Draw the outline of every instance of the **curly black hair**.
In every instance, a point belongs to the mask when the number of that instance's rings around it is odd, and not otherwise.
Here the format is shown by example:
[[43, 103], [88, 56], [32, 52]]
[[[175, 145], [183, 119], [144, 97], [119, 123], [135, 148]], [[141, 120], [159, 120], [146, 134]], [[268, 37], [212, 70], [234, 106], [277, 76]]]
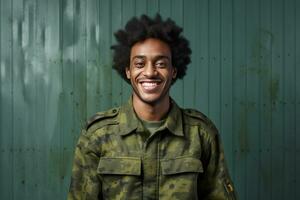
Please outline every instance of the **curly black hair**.
[[130, 56], [131, 48], [134, 44], [138, 42], [143, 41], [149, 38], [155, 38], [160, 40], [168, 44], [170, 48], [172, 57], [172, 64], [177, 70], [177, 75], [173, 82], [174, 83], [177, 78], [182, 79], [186, 73], [187, 65], [191, 62], [190, 57], [191, 51], [188, 40], [181, 35], [182, 28], [176, 25], [174, 21], [169, 18], [163, 21], [160, 15], [156, 13], [156, 15], [153, 19], [143, 14], [140, 18], [135, 17], [131, 18], [127, 23], [124, 30], [121, 29], [114, 33], [117, 43], [110, 48], [114, 50], [113, 59], [113, 67], [121, 76], [125, 80], [129, 83], [131, 82], [126, 77], [125, 68], [130, 66]]

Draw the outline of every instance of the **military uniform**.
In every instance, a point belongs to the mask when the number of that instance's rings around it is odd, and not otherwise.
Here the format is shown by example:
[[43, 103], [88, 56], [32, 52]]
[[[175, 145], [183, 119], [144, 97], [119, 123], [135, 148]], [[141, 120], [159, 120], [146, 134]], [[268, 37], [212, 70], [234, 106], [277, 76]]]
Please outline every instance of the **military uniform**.
[[177, 200], [210, 199], [214, 200], [229, 199], [236, 199], [235, 192], [225, 163], [223, 150], [220, 143], [220, 139], [214, 124], [198, 111], [187, 109], [180, 109], [174, 101], [164, 124], [153, 134], [148, 137], [143, 136], [146, 131], [141, 122], [137, 117], [133, 109], [131, 98], [128, 103], [119, 108], [115, 108], [105, 112], [96, 114], [81, 134], [76, 147], [71, 182], [68, 199], [92, 200], [96, 199], [113, 200], [118, 199], [135, 200], [150, 199]]

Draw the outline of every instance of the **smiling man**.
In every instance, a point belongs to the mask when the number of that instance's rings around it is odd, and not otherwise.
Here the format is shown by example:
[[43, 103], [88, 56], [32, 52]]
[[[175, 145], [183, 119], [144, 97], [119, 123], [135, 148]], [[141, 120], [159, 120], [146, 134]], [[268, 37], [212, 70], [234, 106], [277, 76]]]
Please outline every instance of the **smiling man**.
[[148, 38], [143, 41], [138, 42], [133, 45], [131, 49], [130, 60], [130, 67], [126, 67], [126, 77], [130, 80], [133, 90], [133, 104], [134, 110], [141, 120], [158, 121], [164, 118], [168, 111], [170, 106], [169, 90], [173, 80], [176, 78], [177, 71], [172, 65], [171, 52], [167, 43], [155, 38]]
[[97, 113], [87, 124], [83, 130], [76, 147], [71, 182], [68, 199], [103, 199], [107, 200], [122, 199], [130, 200], [139, 199], [162, 199], [166, 200], [175, 199], [183, 200], [204, 199], [220, 200], [225, 199], [236, 199], [233, 185], [228, 173], [218, 131], [210, 120], [198, 111], [191, 109], [181, 109], [169, 95], [170, 86], [179, 78], [183, 78], [188, 64], [189, 64], [191, 51], [187, 40], [181, 35], [182, 29], [169, 19], [163, 21], [159, 15], [152, 19], [144, 15], [139, 18], [132, 18], [126, 25], [125, 29], [115, 33], [117, 44], [111, 47], [114, 51], [114, 69], [133, 87], [132, 95], [126, 104], [118, 108], [113, 108], [105, 112]]

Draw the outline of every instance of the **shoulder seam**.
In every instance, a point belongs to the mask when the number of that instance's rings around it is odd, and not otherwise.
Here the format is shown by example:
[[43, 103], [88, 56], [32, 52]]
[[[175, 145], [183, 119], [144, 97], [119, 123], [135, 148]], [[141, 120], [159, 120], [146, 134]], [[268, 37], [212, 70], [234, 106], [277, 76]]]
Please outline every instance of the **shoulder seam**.
[[85, 126], [85, 130], [88, 130], [94, 123], [104, 119], [111, 118], [115, 117], [118, 113], [119, 112], [119, 108], [114, 108], [107, 111], [101, 112], [99, 112], [97, 113], [90, 118], [87, 122]]
[[210, 126], [214, 126], [214, 124], [206, 115], [199, 111], [195, 109], [184, 109], [184, 114], [185, 114], [193, 118], [199, 119], [207, 125]]
[[194, 109], [184, 109], [184, 113], [189, 116], [196, 118], [202, 119], [203, 120], [207, 120], [208, 118], [208, 117], [199, 111]]

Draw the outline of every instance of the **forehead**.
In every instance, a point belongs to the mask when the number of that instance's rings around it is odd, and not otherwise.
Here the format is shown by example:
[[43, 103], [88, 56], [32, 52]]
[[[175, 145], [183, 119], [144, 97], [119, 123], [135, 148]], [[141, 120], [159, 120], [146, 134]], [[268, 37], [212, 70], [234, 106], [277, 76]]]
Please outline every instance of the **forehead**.
[[169, 47], [168, 44], [158, 39], [150, 38], [149, 38], [145, 40], [137, 43], [132, 46], [131, 51], [131, 58], [135, 57], [136, 56], [154, 57], [157, 56], [164, 56], [171, 57], [171, 52]]

